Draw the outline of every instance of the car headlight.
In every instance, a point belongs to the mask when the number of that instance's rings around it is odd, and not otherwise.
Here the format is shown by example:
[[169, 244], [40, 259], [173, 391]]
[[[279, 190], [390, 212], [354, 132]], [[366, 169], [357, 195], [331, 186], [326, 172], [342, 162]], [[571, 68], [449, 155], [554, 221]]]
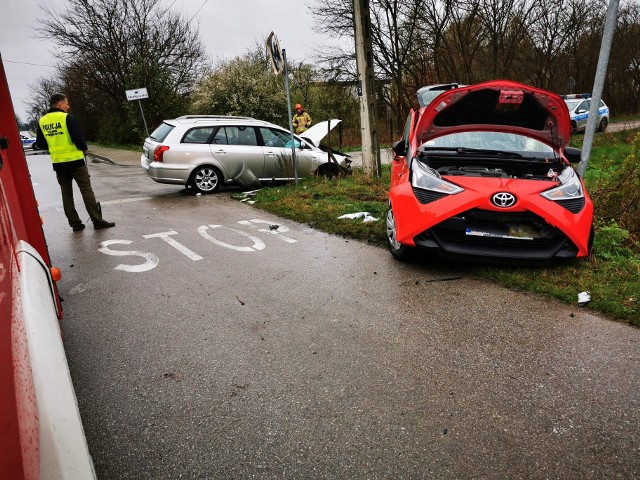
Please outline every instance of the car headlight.
[[423, 164], [419, 161], [414, 159], [412, 163], [412, 177], [411, 182], [413, 187], [421, 189], [428, 190], [451, 195], [459, 193], [464, 191], [464, 189], [456, 185], [442, 179], [439, 173], [435, 170]]
[[572, 167], [566, 167], [558, 177], [558, 179], [561, 183], [561, 185], [541, 193], [540, 195], [552, 201], [556, 201], [576, 199], [584, 197], [583, 187], [579, 177]]

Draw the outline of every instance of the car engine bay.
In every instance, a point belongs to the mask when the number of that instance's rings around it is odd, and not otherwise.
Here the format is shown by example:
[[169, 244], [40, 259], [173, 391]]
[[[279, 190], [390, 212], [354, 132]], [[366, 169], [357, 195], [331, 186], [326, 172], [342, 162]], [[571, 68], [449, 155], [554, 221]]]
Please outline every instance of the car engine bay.
[[547, 158], [537, 159], [512, 158], [508, 159], [480, 157], [463, 157], [448, 155], [438, 155], [421, 153], [417, 160], [436, 171], [442, 176], [454, 176], [500, 178], [508, 178], [552, 181], [557, 182], [559, 176], [565, 168], [572, 168], [559, 159], [551, 159]]

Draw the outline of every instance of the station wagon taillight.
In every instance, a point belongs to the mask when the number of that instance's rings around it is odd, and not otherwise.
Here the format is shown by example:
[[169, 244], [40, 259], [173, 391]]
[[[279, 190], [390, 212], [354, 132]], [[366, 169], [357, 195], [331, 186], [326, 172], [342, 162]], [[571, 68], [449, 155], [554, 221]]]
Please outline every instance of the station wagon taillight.
[[153, 156], [154, 161], [158, 162], [162, 162], [163, 160], [163, 155], [165, 151], [169, 150], [170, 147], [165, 145], [160, 145], [156, 147], [154, 151]]

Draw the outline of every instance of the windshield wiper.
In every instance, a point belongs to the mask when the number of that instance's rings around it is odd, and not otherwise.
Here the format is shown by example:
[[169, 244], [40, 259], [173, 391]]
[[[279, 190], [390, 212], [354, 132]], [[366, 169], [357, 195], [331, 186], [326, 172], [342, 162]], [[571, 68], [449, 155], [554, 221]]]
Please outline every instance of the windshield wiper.
[[509, 151], [482, 149], [463, 147], [459, 147], [454, 149], [457, 153], [464, 154], [494, 155], [515, 158], [523, 158], [523, 155], [516, 152]]

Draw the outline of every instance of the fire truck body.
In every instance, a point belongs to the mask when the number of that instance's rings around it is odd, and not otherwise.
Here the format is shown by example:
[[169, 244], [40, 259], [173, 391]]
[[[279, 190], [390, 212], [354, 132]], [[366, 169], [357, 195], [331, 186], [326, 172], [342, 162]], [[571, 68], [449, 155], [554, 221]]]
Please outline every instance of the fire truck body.
[[50, 259], [24, 152], [22, 147], [3, 66], [0, 61], [0, 453], [0, 479], [93, 479], [95, 475], [84, 433], [62, 341], [59, 323], [62, 313]]

